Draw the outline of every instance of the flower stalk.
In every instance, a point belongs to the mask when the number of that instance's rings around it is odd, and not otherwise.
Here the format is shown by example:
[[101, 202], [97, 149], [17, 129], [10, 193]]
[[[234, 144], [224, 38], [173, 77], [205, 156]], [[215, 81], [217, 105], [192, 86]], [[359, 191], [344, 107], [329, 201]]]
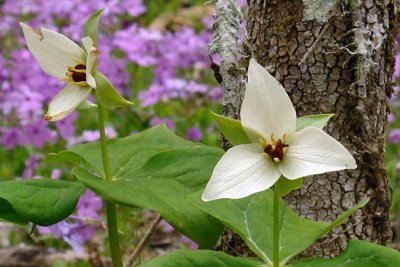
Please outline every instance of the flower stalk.
[[[106, 201], [106, 208], [107, 224], [111, 255], [113, 264], [114, 267], [123, 267], [120, 248], [118, 232], [116, 212], [116, 208], [115, 203]], [[111, 182], [112, 178], [107, 147], [105, 131], [105, 111], [104, 107], [100, 104], [98, 104], [99, 132], [100, 130], [100, 141], [101, 149], [103, 164], [105, 179], [107, 182]]]
[[280, 227], [281, 229], [280, 220], [280, 197], [279, 192], [275, 187], [274, 189], [274, 193], [273, 212], [273, 267], [279, 267], [280, 259]]

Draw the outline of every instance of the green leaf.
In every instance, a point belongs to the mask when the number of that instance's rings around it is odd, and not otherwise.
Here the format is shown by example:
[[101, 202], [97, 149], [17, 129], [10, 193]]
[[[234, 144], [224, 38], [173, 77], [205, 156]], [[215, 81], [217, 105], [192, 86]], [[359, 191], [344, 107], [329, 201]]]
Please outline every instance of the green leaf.
[[246, 144], [251, 143], [241, 124], [240, 120], [236, 120], [218, 115], [218, 114], [211, 112], [211, 114], [219, 127], [221, 131], [228, 140], [232, 145]]
[[106, 199], [127, 206], [148, 208], [156, 210], [172, 225], [178, 230], [192, 239], [202, 247], [212, 247], [218, 239], [223, 229], [223, 225], [187, 200], [187, 195], [205, 187], [215, 165], [224, 152], [220, 149], [206, 146], [200, 144], [186, 141], [170, 132], [164, 125], [161, 125], [132, 136], [107, 141], [113, 182], [104, 181], [100, 147], [98, 143], [79, 145], [70, 150], [80, 156], [90, 169], [81, 165], [73, 169], [73, 173], [77, 178], [94, 191]]
[[96, 88], [94, 91], [95, 97], [98, 102], [102, 105], [107, 108], [126, 107], [132, 106], [134, 104], [133, 103], [123, 98], [114, 87], [111, 83], [104, 75], [99, 72], [96, 71], [94, 74], [94, 78], [96, 82]]
[[31, 180], [24, 180], [0, 182], [0, 219], [6, 221], [14, 223], [23, 224], [29, 222], [45, 226], [56, 223], [64, 219], [71, 214], [74, 210], [81, 194], [84, 192], [85, 188], [81, 183], [63, 181], [48, 179], [33, 179]]
[[331, 259], [315, 258], [309, 258], [303, 259], [288, 266], [289, 267], [362, 267], [394, 267], [399, 266], [400, 260], [400, 252], [388, 247], [386, 247], [360, 240], [351, 240], [346, 249], [340, 256]]
[[296, 131], [299, 131], [307, 127], [311, 126], [316, 127], [322, 129], [327, 123], [332, 116], [334, 116], [334, 114], [320, 114], [316, 115], [310, 115], [297, 118], [296, 127]]
[[104, 10], [104, 8], [102, 8], [93, 13], [86, 22], [85, 22], [83, 31], [84, 33], [84, 37], [88, 36], [96, 43], [97, 43], [97, 39], [98, 25], [100, 18], [101, 15]]
[[[198, 199], [202, 192], [199, 192], [193, 195], [192, 202], [236, 232], [242, 238], [252, 251], [267, 263], [271, 265], [273, 257], [273, 193], [270, 189], [250, 196], [246, 198], [234, 200], [230, 199], [222, 199], [209, 202], [204, 202]], [[293, 211], [288, 206], [285, 202], [281, 201], [280, 208], [282, 226], [281, 229], [281, 241], [280, 245], [281, 265], [285, 264], [294, 257], [311, 245], [318, 239], [332, 229], [332, 224], [325, 222], [319, 222], [306, 219], [299, 216]], [[339, 222], [343, 222], [351, 213], [346, 211], [340, 218]]]
[[[246, 144], [251, 143], [247, 135], [244, 130], [240, 120], [231, 119], [231, 118], [224, 117], [215, 113], [211, 112], [212, 115], [217, 124], [224, 135], [232, 145]], [[316, 115], [310, 115], [297, 118], [297, 122], [296, 123], [297, 127], [296, 131], [300, 131], [306, 127], [313, 126], [322, 129], [334, 114], [320, 114]]]
[[163, 256], [157, 257], [152, 260], [143, 263], [138, 266], [141, 267], [260, 267], [264, 266], [261, 262], [254, 259], [242, 257], [234, 257], [226, 254], [222, 252], [211, 251], [207, 250], [197, 250], [195, 251], [186, 249], [184, 250], [179, 250]]
[[281, 176], [278, 181], [274, 185], [274, 190], [278, 190], [279, 194], [281, 197], [285, 196], [294, 190], [301, 188], [303, 184], [303, 178], [296, 179], [294, 180], [290, 180], [282, 176]]

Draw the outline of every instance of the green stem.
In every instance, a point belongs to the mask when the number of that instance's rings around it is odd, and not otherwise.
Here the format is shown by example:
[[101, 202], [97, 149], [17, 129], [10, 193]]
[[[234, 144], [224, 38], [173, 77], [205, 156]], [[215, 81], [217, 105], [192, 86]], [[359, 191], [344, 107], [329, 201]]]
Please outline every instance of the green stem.
[[[114, 267], [123, 267], [120, 248], [118, 232], [116, 212], [116, 208], [115, 203], [106, 201], [106, 208], [107, 222], [108, 232], [110, 247], [111, 256]], [[112, 178], [107, 147], [105, 131], [105, 111], [104, 107], [98, 104], [98, 113], [99, 123], [100, 139], [101, 149], [104, 171], [106, 181], [111, 182]]]
[[277, 189], [274, 189], [274, 202], [273, 207], [274, 205], [273, 224], [273, 267], [279, 267], [280, 259], [280, 213], [279, 209], [280, 205], [280, 197], [279, 193]]

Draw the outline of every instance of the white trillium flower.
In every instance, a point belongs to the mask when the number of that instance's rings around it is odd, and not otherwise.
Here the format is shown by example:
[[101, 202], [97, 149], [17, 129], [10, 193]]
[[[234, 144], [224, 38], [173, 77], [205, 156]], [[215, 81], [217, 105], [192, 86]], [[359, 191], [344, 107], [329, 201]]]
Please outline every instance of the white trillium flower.
[[84, 105], [92, 89], [96, 87], [96, 83], [94, 78], [91, 73], [99, 52], [93, 41], [90, 37], [83, 37], [82, 42], [86, 52], [71, 40], [59, 33], [43, 28], [39, 29], [35, 29], [23, 23], [20, 23], [28, 48], [38, 62], [42, 69], [48, 74], [59, 79], [67, 82], [67, 85], [53, 98], [49, 104], [48, 110], [44, 117], [47, 121], [57, 121], [64, 118], [82, 104]]
[[281, 175], [291, 180], [297, 179], [305, 176], [346, 169], [356, 169], [356, 161], [343, 145], [320, 129], [315, 127], [307, 127], [296, 133], [296, 115], [295, 110], [285, 90], [275, 78], [253, 59], [251, 58], [248, 73], [248, 82], [241, 110], [241, 123], [252, 144], [244, 144], [233, 147], [226, 152], [217, 164], [202, 196], [203, 201], [209, 201], [222, 198], [239, 199], [267, 189], [277, 182]]

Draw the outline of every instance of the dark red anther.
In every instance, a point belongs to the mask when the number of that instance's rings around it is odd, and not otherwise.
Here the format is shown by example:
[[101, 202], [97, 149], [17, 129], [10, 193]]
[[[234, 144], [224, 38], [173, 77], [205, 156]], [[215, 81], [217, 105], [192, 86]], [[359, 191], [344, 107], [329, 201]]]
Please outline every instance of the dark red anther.
[[274, 162], [275, 162], [276, 157], [280, 161], [282, 160], [285, 152], [283, 151], [290, 145], [282, 143], [282, 139], [278, 139], [274, 148], [271, 144], [268, 144], [264, 149], [264, 153], [268, 154]]
[[79, 82], [86, 81], [86, 73], [82, 72], [73, 71], [75, 70], [73, 69], [78, 70], [85, 70], [86, 68], [86, 66], [82, 64], [77, 64], [71, 71], [72, 74], [71, 77], [74, 82]]

